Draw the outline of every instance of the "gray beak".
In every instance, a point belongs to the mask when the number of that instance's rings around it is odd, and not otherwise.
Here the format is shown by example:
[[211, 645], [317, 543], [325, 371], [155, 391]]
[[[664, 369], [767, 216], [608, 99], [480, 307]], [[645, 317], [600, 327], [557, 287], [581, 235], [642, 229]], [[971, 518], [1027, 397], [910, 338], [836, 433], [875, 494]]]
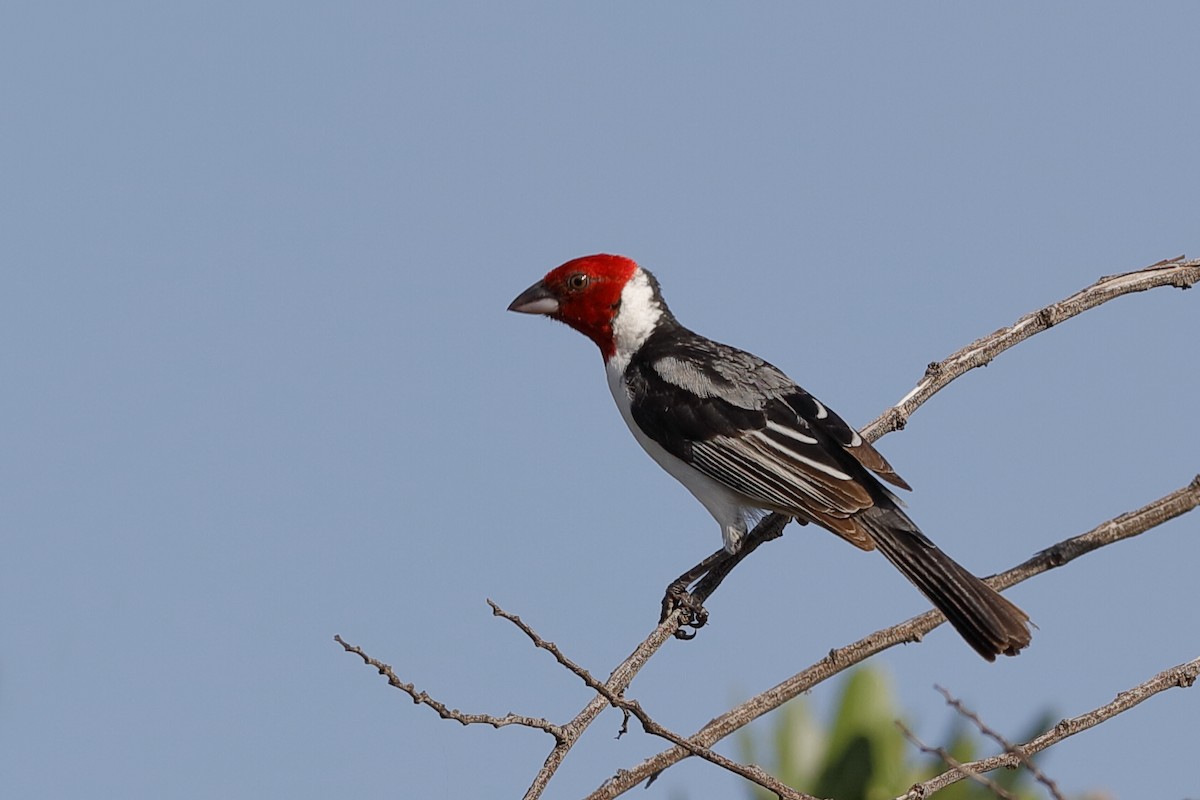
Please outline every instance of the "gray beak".
[[523, 292], [508, 305], [508, 310], [521, 313], [549, 315], [558, 311], [560, 306], [558, 301], [552, 293], [540, 281]]

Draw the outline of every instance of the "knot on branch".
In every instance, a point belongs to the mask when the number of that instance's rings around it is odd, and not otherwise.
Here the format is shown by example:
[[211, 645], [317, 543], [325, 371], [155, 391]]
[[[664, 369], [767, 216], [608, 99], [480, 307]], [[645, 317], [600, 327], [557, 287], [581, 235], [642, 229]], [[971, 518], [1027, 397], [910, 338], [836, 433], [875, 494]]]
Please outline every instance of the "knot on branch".
[[893, 407], [886, 412], [886, 417], [885, 430], [890, 431], [901, 431], [905, 429], [907, 423], [908, 415], [897, 407]]
[[1062, 317], [1061, 311], [1057, 304], [1046, 307], [1040, 310], [1037, 315], [1040, 324], [1047, 328], [1053, 327]]
[[1061, 566], [1068, 562], [1068, 559], [1062, 543], [1058, 543], [1049, 548], [1039, 552], [1037, 555], [1045, 560], [1049, 567], [1052, 568]]

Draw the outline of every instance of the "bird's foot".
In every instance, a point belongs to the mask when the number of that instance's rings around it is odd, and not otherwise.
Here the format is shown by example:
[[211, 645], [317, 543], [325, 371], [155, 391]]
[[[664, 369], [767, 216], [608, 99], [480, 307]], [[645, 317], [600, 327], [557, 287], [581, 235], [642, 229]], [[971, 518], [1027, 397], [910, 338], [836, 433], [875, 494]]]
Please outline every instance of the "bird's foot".
[[695, 637], [697, 630], [707, 624], [709, 613], [704, 607], [701, 600], [687, 590], [687, 585], [677, 581], [669, 585], [662, 600], [662, 612], [660, 618], [660, 624], [664, 622], [678, 610], [683, 609], [685, 613], [681, 620], [679, 629], [674, 632], [675, 639], [689, 640]]

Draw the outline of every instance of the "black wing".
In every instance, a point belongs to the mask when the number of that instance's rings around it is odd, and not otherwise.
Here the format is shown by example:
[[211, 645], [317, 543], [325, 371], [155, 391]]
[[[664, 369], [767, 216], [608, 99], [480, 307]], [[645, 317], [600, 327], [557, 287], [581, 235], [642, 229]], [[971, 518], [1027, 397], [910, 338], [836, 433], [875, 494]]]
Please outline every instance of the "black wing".
[[848, 518], [890, 497], [866, 469], [878, 467], [881, 475], [904, 486], [884, 460], [857, 432], [772, 365], [748, 353], [698, 337], [682, 328], [651, 337], [631, 363], [627, 372], [632, 401], [632, 416], [641, 429], [669, 452], [745, 497], [748, 505], [779, 511], [806, 521], [815, 521], [863, 546], [869, 546]]

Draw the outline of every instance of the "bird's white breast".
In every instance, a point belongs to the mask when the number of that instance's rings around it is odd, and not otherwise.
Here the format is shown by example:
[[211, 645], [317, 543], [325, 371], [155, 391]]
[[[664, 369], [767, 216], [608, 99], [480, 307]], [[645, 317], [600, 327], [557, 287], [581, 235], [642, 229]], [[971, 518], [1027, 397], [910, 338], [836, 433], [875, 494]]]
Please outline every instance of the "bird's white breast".
[[625, 379], [625, 372], [630, 357], [619, 352], [606, 362], [608, 385], [623, 419], [642, 448], [667, 472], [686, 487], [705, 507], [720, 525], [724, 547], [730, 553], [736, 552], [748, 529], [748, 522], [760, 515], [760, 510], [745, 505], [740, 496], [722, 484], [695, 469], [669, 452], [642, 431], [633, 417], [631, 400]]

